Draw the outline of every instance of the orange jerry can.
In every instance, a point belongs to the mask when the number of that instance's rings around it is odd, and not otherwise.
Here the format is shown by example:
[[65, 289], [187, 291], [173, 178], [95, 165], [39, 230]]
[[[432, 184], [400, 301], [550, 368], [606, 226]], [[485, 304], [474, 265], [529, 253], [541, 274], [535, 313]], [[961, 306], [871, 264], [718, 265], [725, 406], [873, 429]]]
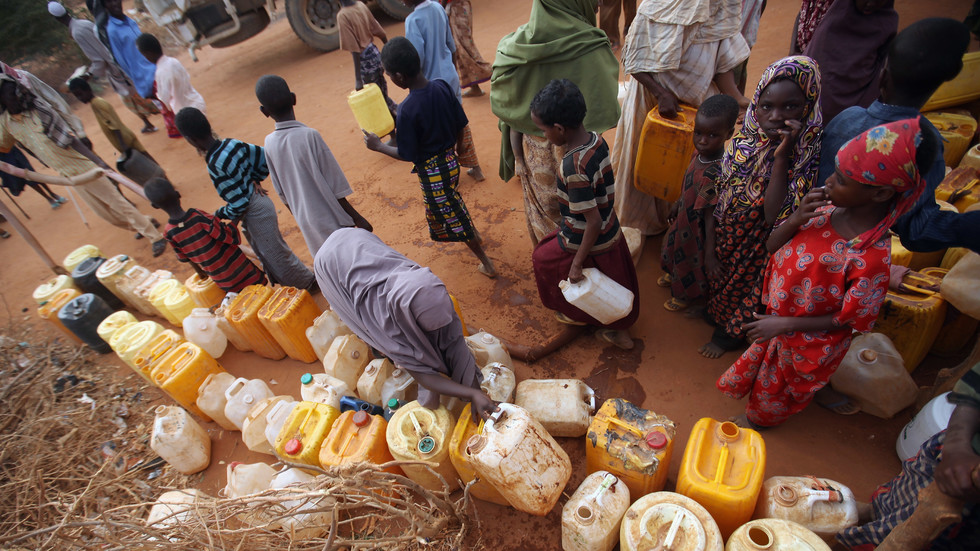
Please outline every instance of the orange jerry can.
[[38, 313], [40, 317], [54, 324], [57, 328], [74, 341], [78, 343], [83, 343], [75, 334], [66, 328], [58, 318], [58, 313], [68, 302], [81, 295], [80, 291], [75, 288], [66, 288], [56, 293], [44, 304], [38, 307]]
[[637, 150], [634, 172], [634, 186], [639, 190], [649, 195], [671, 202], [677, 201], [681, 194], [684, 176], [694, 154], [693, 131], [697, 108], [684, 104], [679, 104], [676, 119], [664, 119], [656, 107], [649, 111], [642, 129]]
[[934, 344], [942, 328], [948, 306], [938, 290], [943, 278], [912, 271], [903, 278], [903, 290], [897, 292], [889, 290], [879, 312], [874, 330], [889, 337], [902, 357], [907, 371], [912, 372], [920, 364]]
[[199, 388], [209, 375], [226, 371], [214, 359], [198, 346], [189, 342], [184, 342], [176, 346], [161, 359], [151, 372], [151, 378], [160, 388], [186, 409], [206, 421], [211, 421], [210, 417], [199, 408], [196, 403]]
[[[466, 404], [457, 421], [451, 436], [449, 447], [449, 454], [450, 460], [464, 486], [478, 476], [471, 465], [466, 449], [469, 438], [482, 432], [482, 421], [479, 426], [473, 422], [470, 404]], [[482, 500], [505, 506], [510, 505], [506, 498], [493, 486], [486, 480], [480, 479], [471, 486], [469, 490], [472, 496]]]
[[200, 307], [209, 309], [220, 305], [226, 294], [215, 282], [208, 277], [201, 278], [199, 274], [195, 273], [185, 280], [185, 287], [195, 303]]
[[935, 198], [950, 203], [962, 212], [972, 205], [980, 202], [980, 176], [975, 168], [967, 166], [954, 169], [944, 178], [935, 191]]
[[949, 112], [935, 111], [922, 114], [936, 127], [944, 141], [944, 161], [947, 166], [957, 167], [968, 149], [977, 129], [977, 121], [968, 114]]
[[628, 488], [633, 501], [647, 494], [663, 490], [671, 461], [675, 432], [675, 424], [665, 416], [640, 408], [621, 398], [606, 400], [596, 413], [589, 426], [586, 438], [586, 470], [589, 474], [600, 471], [610, 472], [620, 479]]
[[[364, 411], [344, 411], [334, 422], [333, 426], [321, 445], [319, 453], [319, 464], [324, 468], [344, 464], [364, 461], [380, 465], [394, 460], [387, 446], [386, 434], [387, 422], [381, 415], [371, 415]], [[398, 466], [386, 468], [387, 472], [402, 475], [403, 471]]]
[[[972, 317], [953, 308], [948, 307], [942, 327], [929, 352], [942, 356], [953, 356], [964, 349], [976, 333], [980, 322]], [[926, 276], [936, 277], [942, 280], [950, 270], [932, 267], [923, 269], [921, 273]]]
[[259, 318], [258, 313], [273, 294], [273, 290], [265, 285], [250, 285], [245, 288], [231, 303], [226, 309], [225, 318], [248, 342], [252, 350], [257, 354], [267, 359], [278, 360], [283, 358], [286, 354], [281, 346], [265, 327]]
[[731, 422], [721, 422], [708, 418], [702, 418], [694, 425], [685, 449], [677, 481], [677, 492], [693, 499], [706, 509], [717, 523], [725, 539], [740, 526], [751, 519], [763, 483], [766, 459], [765, 443], [757, 431], [741, 428]]
[[159, 360], [180, 344], [187, 341], [174, 331], [169, 329], [165, 329], [154, 337], [145, 345], [139, 350], [133, 360], [133, 367], [140, 375], [153, 384], [156, 385], [151, 376], [153, 368], [159, 364]]
[[289, 357], [307, 363], [316, 362], [318, 358], [306, 334], [306, 330], [322, 312], [308, 291], [290, 287], [279, 287], [265, 303], [258, 313], [259, 320]]
[[276, 455], [284, 460], [309, 465], [320, 466], [319, 455], [321, 447], [339, 414], [337, 409], [326, 404], [304, 401], [300, 401], [293, 409], [276, 439], [275, 448]]

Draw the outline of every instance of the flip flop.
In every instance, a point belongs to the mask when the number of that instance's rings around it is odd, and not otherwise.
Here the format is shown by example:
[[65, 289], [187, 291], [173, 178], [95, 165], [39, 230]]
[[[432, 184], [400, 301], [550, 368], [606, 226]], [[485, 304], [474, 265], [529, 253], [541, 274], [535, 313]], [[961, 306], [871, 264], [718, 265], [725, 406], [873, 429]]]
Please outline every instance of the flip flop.
[[656, 284], [660, 287], [666, 288], [671, 286], [672, 282], [672, 275], [665, 273], [657, 280]]
[[582, 326], [587, 325], [583, 322], [579, 322], [572, 319], [568, 317], [564, 314], [560, 312], [556, 311], [555, 316], [556, 320], [563, 324], [575, 326]]
[[676, 298], [672, 297], [663, 304], [664, 309], [668, 311], [675, 312], [686, 310], [689, 306], [689, 304]]
[[861, 409], [859, 405], [855, 403], [845, 396], [840, 400], [825, 404], [818, 401], [816, 402], [819, 406], [838, 414], [847, 416], [859, 413]]

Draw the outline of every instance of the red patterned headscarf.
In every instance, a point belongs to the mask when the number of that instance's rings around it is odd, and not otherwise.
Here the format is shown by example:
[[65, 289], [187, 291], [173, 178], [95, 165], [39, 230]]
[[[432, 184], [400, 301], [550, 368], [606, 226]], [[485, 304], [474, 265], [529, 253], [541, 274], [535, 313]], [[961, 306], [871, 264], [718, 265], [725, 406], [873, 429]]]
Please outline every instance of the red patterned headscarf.
[[883, 238], [893, 223], [913, 206], [926, 187], [916, 162], [916, 151], [922, 137], [919, 119], [906, 119], [874, 127], [845, 143], [836, 154], [836, 167], [846, 176], [865, 185], [889, 187], [896, 192], [896, 197], [890, 212], [877, 226], [852, 240], [849, 246], [862, 248]]

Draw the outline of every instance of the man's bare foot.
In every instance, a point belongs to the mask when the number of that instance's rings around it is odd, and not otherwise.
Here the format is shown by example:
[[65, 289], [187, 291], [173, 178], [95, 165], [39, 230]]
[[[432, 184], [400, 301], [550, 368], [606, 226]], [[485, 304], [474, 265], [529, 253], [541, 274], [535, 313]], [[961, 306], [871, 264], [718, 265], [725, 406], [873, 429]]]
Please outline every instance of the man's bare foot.
[[489, 278], [493, 279], [497, 277], [497, 273], [493, 264], [490, 262], [488, 263], [480, 263], [477, 268], [478, 271]]
[[596, 338], [604, 342], [606, 342], [624, 350], [631, 350], [634, 346], [634, 342], [627, 331], [610, 329], [598, 329], [595, 334]]
[[466, 91], [462, 93], [462, 96], [469, 98], [474, 97], [478, 97], [484, 95], [483, 91], [478, 84], [473, 84], [475, 85], [470, 86]]
[[480, 166], [476, 166], [467, 170], [467, 174], [472, 177], [478, 182], [483, 181], [486, 179]]
[[710, 359], [716, 359], [722, 356], [726, 351], [722, 348], [713, 342], [709, 342], [699, 348], [698, 352], [703, 356]]

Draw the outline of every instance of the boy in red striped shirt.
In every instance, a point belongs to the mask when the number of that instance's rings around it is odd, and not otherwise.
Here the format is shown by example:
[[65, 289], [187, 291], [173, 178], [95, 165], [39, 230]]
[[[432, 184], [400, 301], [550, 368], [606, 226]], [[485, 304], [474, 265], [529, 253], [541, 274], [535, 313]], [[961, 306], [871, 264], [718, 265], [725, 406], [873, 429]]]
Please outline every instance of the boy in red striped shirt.
[[185, 211], [180, 204], [180, 194], [167, 179], [155, 178], [146, 183], [144, 191], [152, 206], [166, 212], [170, 218], [163, 232], [166, 239], [171, 245], [180, 261], [190, 263], [201, 277], [210, 277], [222, 290], [238, 292], [251, 284], [265, 284], [267, 280], [264, 273], [250, 261], [240, 249], [241, 237], [236, 226], [220, 221], [211, 214], [192, 208]]

